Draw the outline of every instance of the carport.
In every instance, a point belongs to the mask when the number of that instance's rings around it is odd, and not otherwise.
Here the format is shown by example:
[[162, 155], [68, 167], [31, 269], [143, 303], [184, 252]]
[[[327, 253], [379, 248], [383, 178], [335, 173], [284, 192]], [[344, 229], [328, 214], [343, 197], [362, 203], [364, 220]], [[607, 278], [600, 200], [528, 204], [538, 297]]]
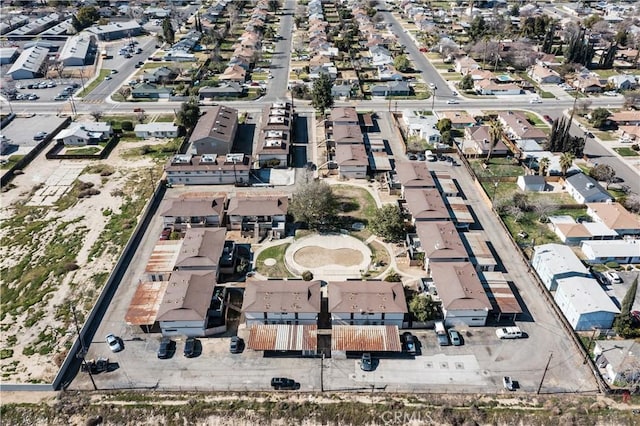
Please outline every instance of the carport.
[[502, 320], [511, 318], [512, 322], [516, 320], [517, 316], [523, 312], [519, 302], [509, 283], [505, 278], [502, 272], [495, 271], [491, 272], [482, 272], [484, 279], [482, 282], [492, 307], [492, 313], [495, 315], [498, 322]]
[[125, 322], [129, 325], [134, 326], [138, 326], [146, 333], [159, 332], [160, 328], [156, 320], [159, 308], [169, 283], [168, 281], [145, 281], [139, 283], [125, 316]]
[[360, 326], [342, 325], [334, 325], [332, 328], [332, 358], [334, 354], [339, 358], [341, 353], [356, 351], [361, 352], [401, 352], [402, 350], [398, 327], [389, 325], [364, 325]]
[[253, 350], [287, 352], [299, 352], [303, 356], [313, 356], [317, 354], [317, 325], [258, 324], [251, 326], [248, 343], [248, 347]]

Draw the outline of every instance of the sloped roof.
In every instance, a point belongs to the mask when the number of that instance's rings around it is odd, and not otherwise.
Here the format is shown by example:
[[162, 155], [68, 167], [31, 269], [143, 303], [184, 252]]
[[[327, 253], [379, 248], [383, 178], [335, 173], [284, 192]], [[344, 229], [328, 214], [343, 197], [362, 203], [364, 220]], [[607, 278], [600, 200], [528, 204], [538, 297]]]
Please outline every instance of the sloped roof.
[[187, 228], [183, 242], [176, 261], [176, 268], [199, 268], [216, 269], [218, 265], [224, 246], [226, 232], [226, 228]]
[[320, 291], [321, 285], [320, 281], [280, 280], [256, 281], [251, 280], [246, 283], [242, 308], [242, 312], [305, 313], [319, 313], [321, 309], [321, 300]]
[[171, 275], [168, 285], [156, 318], [157, 321], [205, 321], [213, 294], [216, 281], [215, 273], [196, 273], [188, 271], [174, 271]]
[[491, 310], [491, 304], [481, 283], [474, 266], [469, 262], [436, 262], [430, 264], [431, 274], [442, 302], [443, 306], [447, 311], [456, 310], [478, 309]]
[[402, 283], [394, 283], [382, 281], [343, 281], [341, 282], [330, 282], [328, 285], [329, 312], [344, 313], [408, 313], [406, 300]]

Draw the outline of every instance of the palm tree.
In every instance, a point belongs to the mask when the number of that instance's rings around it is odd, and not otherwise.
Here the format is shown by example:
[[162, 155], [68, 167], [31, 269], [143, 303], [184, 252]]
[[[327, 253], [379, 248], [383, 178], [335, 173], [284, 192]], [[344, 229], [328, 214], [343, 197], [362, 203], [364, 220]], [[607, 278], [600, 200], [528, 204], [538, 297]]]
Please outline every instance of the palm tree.
[[489, 132], [490, 144], [489, 151], [485, 163], [489, 163], [491, 155], [494, 149], [497, 145], [500, 140], [501, 140], [503, 133], [502, 123], [497, 120], [492, 120], [490, 124]]
[[571, 167], [575, 158], [575, 157], [572, 153], [568, 152], [562, 154], [559, 161], [563, 177], [567, 175], [566, 174], [567, 170]]
[[546, 176], [547, 171], [550, 163], [550, 159], [548, 157], [544, 157], [540, 159], [539, 164], [539, 175], [544, 176]]

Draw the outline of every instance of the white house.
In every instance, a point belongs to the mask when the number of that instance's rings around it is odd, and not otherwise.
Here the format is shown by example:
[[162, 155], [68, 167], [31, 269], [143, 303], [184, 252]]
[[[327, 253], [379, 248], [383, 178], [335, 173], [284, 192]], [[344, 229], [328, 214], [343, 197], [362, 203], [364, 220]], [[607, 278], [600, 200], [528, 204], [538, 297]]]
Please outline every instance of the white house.
[[404, 316], [408, 311], [402, 283], [396, 283], [381, 281], [343, 281], [341, 282], [329, 282], [328, 287], [328, 307], [333, 325], [394, 325], [398, 327], [402, 327]]
[[570, 247], [559, 244], [550, 243], [534, 247], [534, 252], [531, 264], [536, 271], [540, 279], [550, 291], [556, 290], [559, 280], [571, 277], [582, 277], [589, 278], [591, 275], [588, 270], [574, 253]]
[[492, 308], [483, 286], [479, 279], [476, 269], [471, 262], [441, 262], [430, 264], [431, 276], [438, 292], [438, 296], [441, 300], [446, 325], [484, 326], [489, 312]]
[[537, 192], [541, 192], [545, 190], [546, 184], [544, 176], [536, 175], [524, 175], [517, 178], [517, 186], [523, 191]]
[[157, 313], [156, 320], [160, 325], [163, 335], [206, 336], [209, 311], [213, 298], [216, 282], [216, 276], [215, 272], [174, 271], [169, 278], [169, 283]]
[[609, 193], [594, 179], [582, 173], [577, 173], [565, 179], [567, 192], [580, 204], [598, 202], [612, 201], [613, 199]]
[[154, 123], [138, 124], [135, 126], [134, 131], [137, 137], [144, 138], [149, 138], [153, 137], [160, 138], [171, 138], [178, 137], [179, 132], [179, 128], [175, 124], [168, 122], [152, 122]]
[[242, 310], [245, 316], [245, 321], [248, 326], [255, 324], [316, 324], [321, 308], [320, 281], [283, 280], [254, 281], [250, 280], [246, 282], [243, 301]]
[[611, 261], [620, 264], [640, 263], [640, 240], [592, 240], [581, 242], [580, 247], [586, 259], [587, 263], [594, 264], [603, 264]]
[[90, 144], [95, 144], [108, 139], [112, 136], [113, 132], [110, 124], [106, 122], [88, 122], [84, 123], [78, 123], [71, 127], [60, 131], [55, 137], [56, 143], [61, 143], [67, 146], [82, 146]]
[[250, 166], [247, 157], [243, 154], [237, 154], [217, 155], [213, 154], [193, 155], [180, 154], [172, 157], [165, 166], [165, 171], [167, 175], [167, 180], [169, 184], [198, 185], [245, 184], [249, 182], [249, 178]]
[[432, 144], [439, 143], [441, 140], [441, 135], [436, 126], [438, 121], [437, 117], [430, 115], [417, 115], [415, 111], [409, 110], [404, 110], [402, 116], [403, 122], [407, 129], [408, 136], [416, 136]]
[[557, 71], [556, 71], [538, 64], [536, 64], [529, 69], [528, 74], [533, 80], [539, 83], [546, 84], [555, 84], [562, 83], [563, 79]]
[[555, 294], [554, 299], [567, 320], [576, 331], [584, 331], [598, 329], [607, 329], [611, 328], [616, 315], [621, 313], [609, 296], [596, 280], [592, 278], [578, 277], [571, 277], [558, 280], [558, 286]]

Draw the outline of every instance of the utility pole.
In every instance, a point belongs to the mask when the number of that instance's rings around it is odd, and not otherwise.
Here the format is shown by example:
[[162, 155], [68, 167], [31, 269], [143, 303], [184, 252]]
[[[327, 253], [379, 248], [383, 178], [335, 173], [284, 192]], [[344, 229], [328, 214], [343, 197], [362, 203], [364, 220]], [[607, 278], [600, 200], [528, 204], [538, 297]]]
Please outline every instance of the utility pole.
[[553, 354], [552, 351], [550, 354], [547, 362], [544, 369], [543, 374], [536, 392], [536, 394], [539, 394], [547, 371]]
[[87, 365], [85, 357], [87, 350], [85, 346], [78, 322], [75, 306], [70, 305], [74, 320], [76, 330], [81, 347], [80, 352], [76, 354], [76, 357], [80, 358], [84, 367], [88, 373], [94, 390], [98, 390], [97, 386], [95, 382], [89, 366]]

